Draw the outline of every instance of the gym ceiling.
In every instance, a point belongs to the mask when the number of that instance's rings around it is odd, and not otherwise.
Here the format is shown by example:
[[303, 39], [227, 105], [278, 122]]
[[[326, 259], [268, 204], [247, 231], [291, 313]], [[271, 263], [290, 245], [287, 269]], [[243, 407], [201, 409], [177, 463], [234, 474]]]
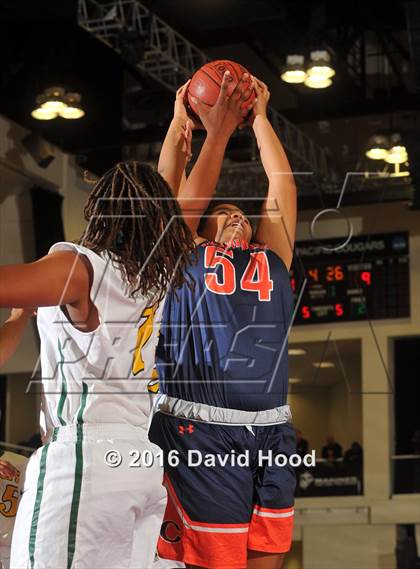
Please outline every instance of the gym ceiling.
[[[267, 0], [142, 0], [141, 3], [213, 59], [226, 58], [240, 62], [269, 85], [272, 94], [271, 105], [325, 149], [340, 176], [347, 170], [363, 166], [364, 148], [370, 135], [382, 128], [420, 129], [419, 97], [420, 81], [419, 57], [420, 27], [415, 2], [394, 1], [389, 3], [379, 0], [339, 2], [335, 1]], [[0, 113], [76, 156], [80, 165], [99, 173], [122, 157], [135, 156], [145, 159], [154, 159], [173, 109], [173, 93], [139, 70], [132, 62], [142, 51], [142, 39], [126, 40], [124, 58], [78, 25], [78, 0], [45, 0], [38, 2], [23, 0], [3, 0], [0, 7], [2, 64], [0, 74]], [[332, 54], [336, 75], [330, 88], [319, 90], [286, 84], [280, 78], [280, 71], [288, 54], [303, 53], [307, 58], [311, 50], [326, 49]], [[45, 88], [60, 84], [68, 90], [81, 93], [85, 117], [75, 121], [37, 121], [30, 116], [36, 98]], [[354, 65], [354, 57], [363, 50], [365, 64]]]

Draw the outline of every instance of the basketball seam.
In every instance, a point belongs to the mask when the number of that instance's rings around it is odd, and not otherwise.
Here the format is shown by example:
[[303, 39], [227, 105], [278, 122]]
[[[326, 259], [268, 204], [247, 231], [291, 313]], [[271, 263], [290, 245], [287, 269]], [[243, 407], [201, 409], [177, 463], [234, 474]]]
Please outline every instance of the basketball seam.
[[210, 75], [203, 69], [201, 69], [202, 73], [204, 74], [210, 79], [219, 87], [221, 86], [221, 83], [219, 83]]
[[[209, 79], [217, 86], [220, 88], [221, 86], [221, 82], [219, 83], [205, 70], [205, 66], [203, 66], [200, 70], [201, 74], [202, 73]], [[235, 70], [235, 66], [234, 66], [229, 63], [229, 70], [236, 80], [237, 84], [239, 82], [240, 78], [237, 74]], [[200, 98], [201, 103], [205, 104], [207, 106], [212, 106], [211, 103], [206, 102]], [[251, 97], [251, 96], [245, 101], [243, 101], [244, 104], [248, 102]]]

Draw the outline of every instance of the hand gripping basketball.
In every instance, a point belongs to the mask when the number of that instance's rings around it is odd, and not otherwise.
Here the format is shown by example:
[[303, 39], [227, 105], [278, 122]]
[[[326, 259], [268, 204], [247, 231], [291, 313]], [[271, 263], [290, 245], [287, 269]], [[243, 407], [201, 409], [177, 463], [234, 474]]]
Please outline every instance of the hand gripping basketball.
[[244, 106], [244, 101], [248, 100], [253, 90], [252, 83], [249, 82], [249, 73], [244, 73], [229, 96], [229, 87], [232, 80], [230, 71], [226, 70], [223, 76], [219, 94], [216, 102], [211, 108], [200, 100], [193, 96], [191, 98], [195, 106], [198, 115], [209, 136], [212, 135], [229, 138], [234, 131], [253, 107], [256, 99]]

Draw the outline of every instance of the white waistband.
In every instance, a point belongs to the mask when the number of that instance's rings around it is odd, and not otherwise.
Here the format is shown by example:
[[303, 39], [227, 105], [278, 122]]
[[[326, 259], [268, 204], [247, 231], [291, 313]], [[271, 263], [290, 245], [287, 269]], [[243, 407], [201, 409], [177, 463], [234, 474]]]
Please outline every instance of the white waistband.
[[292, 415], [289, 405], [280, 406], [272, 409], [257, 411], [247, 411], [217, 407], [205, 404], [192, 402], [172, 397], [164, 394], [157, 397], [155, 408], [162, 413], [189, 420], [220, 424], [241, 426], [252, 425], [256, 426], [261, 425], [271, 425], [292, 422]]
[[78, 437], [82, 436], [84, 441], [107, 439], [139, 439], [143, 440], [147, 438], [147, 431], [146, 427], [120, 423], [83, 423], [79, 424], [74, 424], [57, 427], [48, 431], [45, 439], [45, 443], [55, 441], [77, 441]]

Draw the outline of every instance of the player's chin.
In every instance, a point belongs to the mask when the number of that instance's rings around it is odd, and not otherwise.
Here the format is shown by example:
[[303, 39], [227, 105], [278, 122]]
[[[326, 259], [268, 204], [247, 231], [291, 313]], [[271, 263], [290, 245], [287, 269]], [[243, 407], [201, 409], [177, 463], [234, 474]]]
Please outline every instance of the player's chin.
[[223, 242], [231, 241], [237, 239], [245, 241], [249, 243], [251, 238], [251, 234], [244, 228], [234, 228], [230, 229], [230, 228], [224, 232], [223, 237]]
[[234, 228], [229, 228], [224, 231], [223, 236], [223, 241], [230, 241], [236, 239], [243, 239], [244, 237], [243, 231], [242, 229]]

